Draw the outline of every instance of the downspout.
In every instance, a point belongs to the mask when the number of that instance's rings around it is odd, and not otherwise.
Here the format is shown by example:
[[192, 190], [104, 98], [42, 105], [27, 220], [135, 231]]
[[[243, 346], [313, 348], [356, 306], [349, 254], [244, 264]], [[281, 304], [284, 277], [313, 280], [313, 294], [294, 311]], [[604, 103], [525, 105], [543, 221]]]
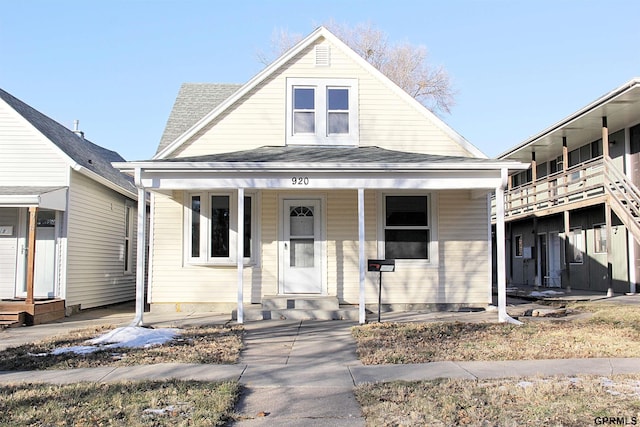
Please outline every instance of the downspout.
[[498, 302], [498, 318], [499, 322], [521, 325], [523, 323], [514, 319], [507, 314], [506, 307], [506, 261], [505, 238], [505, 220], [504, 197], [504, 189], [506, 188], [508, 180], [508, 170], [505, 168], [501, 168], [501, 184], [496, 189], [496, 233], [497, 265], [497, 280]]
[[135, 168], [134, 181], [138, 191], [137, 220], [137, 225], [136, 246], [137, 250], [136, 267], [136, 292], [135, 317], [129, 326], [143, 326], [144, 300], [145, 276], [146, 228], [146, 203], [145, 190], [142, 185], [141, 178], [142, 173], [141, 168]]

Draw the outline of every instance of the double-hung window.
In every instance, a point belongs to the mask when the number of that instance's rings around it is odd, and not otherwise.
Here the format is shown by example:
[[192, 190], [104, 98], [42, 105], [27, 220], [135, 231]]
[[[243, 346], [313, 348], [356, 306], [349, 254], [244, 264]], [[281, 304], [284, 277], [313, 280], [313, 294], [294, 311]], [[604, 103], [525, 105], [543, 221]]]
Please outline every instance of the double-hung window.
[[432, 231], [430, 209], [430, 197], [426, 195], [385, 195], [384, 200], [384, 216], [383, 220], [384, 238], [384, 255], [385, 259], [426, 260], [431, 260], [430, 248], [432, 239]]
[[358, 145], [359, 134], [358, 123], [358, 88], [356, 79], [312, 79], [290, 78], [287, 81], [287, 143], [305, 145]]
[[[185, 233], [187, 237], [187, 262], [198, 264], [232, 264], [236, 262], [236, 251], [238, 239], [237, 230], [237, 193], [214, 193], [191, 193], [186, 204], [186, 217], [187, 221]], [[244, 233], [243, 237], [245, 262], [251, 262], [253, 255], [254, 217], [254, 195], [244, 195]]]

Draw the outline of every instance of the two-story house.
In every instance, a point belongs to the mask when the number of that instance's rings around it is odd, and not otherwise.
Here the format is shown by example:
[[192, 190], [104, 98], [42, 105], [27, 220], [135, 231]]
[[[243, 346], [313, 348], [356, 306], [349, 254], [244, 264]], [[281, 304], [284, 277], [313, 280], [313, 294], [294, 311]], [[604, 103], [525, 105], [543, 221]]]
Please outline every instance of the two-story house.
[[395, 271], [385, 273], [381, 301], [388, 308], [450, 308], [472, 306], [486, 307], [491, 301], [490, 193], [503, 188], [509, 170], [527, 168], [520, 162], [487, 159], [481, 152], [321, 26], [244, 85], [185, 84], [180, 91], [156, 154], [151, 160], [115, 164], [135, 177], [139, 190], [151, 192], [149, 291], [150, 310], [236, 310], [239, 322], [248, 319], [308, 317], [351, 318], [364, 322], [366, 309], [377, 307], [379, 273], [369, 271], [368, 259], [394, 260]]

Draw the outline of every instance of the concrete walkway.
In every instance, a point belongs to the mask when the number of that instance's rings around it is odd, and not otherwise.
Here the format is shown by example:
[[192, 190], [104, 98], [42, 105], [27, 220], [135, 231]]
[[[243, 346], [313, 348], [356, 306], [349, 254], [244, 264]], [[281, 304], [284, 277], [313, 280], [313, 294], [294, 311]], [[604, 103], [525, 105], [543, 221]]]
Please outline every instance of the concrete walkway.
[[[108, 367], [55, 371], [0, 372], [0, 383], [41, 382], [64, 384], [84, 381], [103, 382], [130, 380], [179, 378], [204, 381], [227, 380], [239, 380], [245, 389], [236, 410], [241, 419], [233, 425], [242, 426], [365, 426], [360, 408], [353, 395], [353, 386], [364, 383], [397, 380], [428, 380], [438, 378], [462, 378], [471, 379], [590, 374], [606, 376], [640, 372], [640, 358], [624, 359], [585, 359], [485, 362], [440, 362], [406, 365], [363, 366], [356, 357], [355, 344], [349, 329], [356, 323], [344, 321], [266, 321], [246, 323], [245, 348], [237, 365], [161, 364], [148, 366]], [[95, 324], [127, 325], [134, 316], [130, 312], [111, 312], [107, 309], [68, 318], [59, 323], [0, 331], [0, 348], [18, 345]], [[154, 327], [181, 327], [200, 324], [227, 323], [228, 315], [216, 315], [208, 313], [145, 314], [145, 322]], [[383, 320], [404, 321], [460, 321], [477, 322], [494, 321], [497, 314], [489, 312], [464, 313], [405, 313], [383, 314]]]

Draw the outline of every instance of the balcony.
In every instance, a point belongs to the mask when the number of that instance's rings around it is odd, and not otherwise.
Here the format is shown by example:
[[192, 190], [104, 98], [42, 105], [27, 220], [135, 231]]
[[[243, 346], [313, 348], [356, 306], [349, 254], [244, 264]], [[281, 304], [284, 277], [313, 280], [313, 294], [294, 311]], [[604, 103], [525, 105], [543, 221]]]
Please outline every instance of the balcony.
[[505, 191], [505, 220], [509, 221], [530, 216], [544, 216], [570, 209], [576, 209], [582, 207], [603, 203], [606, 198], [606, 185], [605, 162], [602, 156], [577, 165], [569, 169], [539, 178], [534, 182], [524, 184]]

